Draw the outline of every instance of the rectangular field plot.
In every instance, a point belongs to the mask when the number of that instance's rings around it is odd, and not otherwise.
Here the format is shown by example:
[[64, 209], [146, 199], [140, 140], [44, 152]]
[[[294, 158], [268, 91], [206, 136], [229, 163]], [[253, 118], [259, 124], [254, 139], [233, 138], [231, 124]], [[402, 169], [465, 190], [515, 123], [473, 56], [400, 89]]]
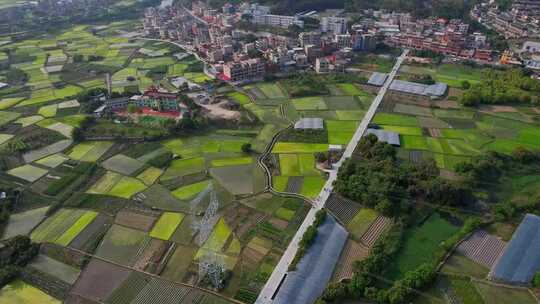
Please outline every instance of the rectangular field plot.
[[205, 170], [205, 159], [201, 157], [197, 157], [193, 158], [174, 160], [169, 167], [165, 172], [161, 178], [162, 180], [166, 180], [195, 173]]
[[8, 134], [0, 134], [0, 145], [6, 142], [12, 138], [13, 138], [14, 135]]
[[272, 153], [307, 153], [324, 152], [328, 150], [328, 144], [301, 143], [283, 142], [279, 142], [275, 144]]
[[35, 162], [38, 164], [51, 168], [56, 168], [68, 159], [67, 157], [61, 154], [53, 154], [37, 161]]
[[159, 178], [163, 173], [163, 170], [153, 167], [149, 167], [137, 176], [138, 179], [142, 181], [145, 185], [150, 186], [154, 184]]
[[374, 118], [372, 122], [377, 124], [386, 125], [397, 125], [402, 126], [419, 127], [419, 124], [416, 118], [417, 117], [403, 115], [383, 113], [377, 113]]
[[537, 302], [527, 289], [515, 289], [507, 288], [500, 286], [493, 286], [485, 283], [479, 282], [475, 282], [476, 287], [479, 292], [485, 300], [485, 303], [494, 304], [516, 303], [525, 304], [533, 304], [537, 303]]
[[338, 120], [349, 120], [358, 121], [362, 120], [365, 114], [365, 111], [361, 110], [348, 110], [350, 111], [337, 110], [335, 112]]
[[129, 199], [134, 195], [145, 190], [148, 187], [144, 183], [135, 178], [124, 176], [119, 180], [107, 194], [113, 196]]
[[325, 102], [328, 108], [328, 109], [333, 110], [343, 110], [341, 111], [359, 110], [363, 108], [359, 101], [354, 97], [352, 96], [331, 96], [329, 97], [324, 97]]
[[211, 161], [211, 166], [214, 167], [235, 166], [242, 165], [251, 164], [253, 161], [252, 157], [239, 157], [237, 158], [233, 158], [215, 159]]
[[72, 126], [62, 123], [58, 122], [46, 126], [46, 128], [58, 132], [66, 137], [71, 138], [73, 131], [74, 128]]
[[423, 263], [430, 261], [433, 254], [436, 250], [440, 243], [451, 237], [455, 233], [459, 230], [459, 227], [454, 226], [439, 216], [438, 213], [433, 213], [426, 222], [405, 234], [405, 240], [403, 248], [398, 253], [397, 257], [388, 271], [388, 275], [394, 279], [400, 278], [408, 271], [414, 269]]
[[120, 226], [115, 224], [108, 231], [96, 251], [96, 255], [105, 259], [118, 263], [122, 265], [131, 266], [135, 263], [140, 250], [149, 239], [145, 232]]
[[113, 144], [112, 142], [108, 142], [104, 141], [105, 142], [87, 142], [81, 143], [74, 147], [71, 152], [68, 156], [73, 159], [83, 161], [94, 162], [98, 160]]
[[169, 240], [180, 224], [184, 218], [184, 214], [182, 213], [164, 212], [154, 226], [149, 235], [152, 237], [164, 240]]
[[[221, 218], [214, 227], [210, 235], [204, 244], [203, 244], [202, 248], [215, 252], [220, 252], [223, 248], [225, 244], [230, 236], [232, 232], [229, 226], [225, 222], [224, 218]], [[197, 253], [197, 258], [203, 253], [201, 250]]]
[[349, 95], [354, 96], [363, 94], [363, 91], [362, 91], [355, 85], [351, 83], [340, 83], [342, 84], [337, 84], [336, 87], [345, 95]]
[[0, 303], [19, 304], [35, 303], [46, 304], [58, 304], [62, 303], [62, 301], [55, 299], [39, 289], [32, 286], [26, 283], [19, 279], [18, 279], [8, 284], [0, 290]]
[[436, 109], [432, 112], [434, 112], [435, 116], [442, 118], [448, 118], [467, 119], [471, 119], [474, 117], [475, 113], [474, 111], [458, 110], [440, 109]]
[[44, 169], [31, 165], [24, 165], [7, 171], [6, 173], [13, 176], [20, 178], [29, 182], [33, 182], [44, 176], [44, 175], [48, 173], [48, 171]]
[[406, 149], [413, 150], [430, 150], [430, 148], [428, 145], [426, 138], [421, 136], [400, 135], [401, 145], [401, 147]]
[[286, 96], [278, 85], [273, 83], [259, 83], [261, 84], [257, 84], [257, 86], [263, 93], [267, 98], [271, 99], [282, 98], [286, 98]]
[[405, 104], [397, 103], [399, 104], [396, 104], [393, 110], [394, 112], [416, 116], [427, 116], [429, 117], [434, 116], [433, 115], [430, 108]]
[[60, 245], [65, 246], [69, 245], [74, 238], [83, 230], [97, 217], [98, 213], [93, 211], [85, 211], [85, 213], [69, 228], [57, 239], [56, 238], [55, 243]]
[[325, 102], [324, 101], [323, 97], [318, 96], [316, 97], [304, 97], [302, 98], [292, 99], [292, 105], [293, 103], [295, 109], [300, 111], [305, 110], [326, 110], [328, 109]]
[[71, 292], [74, 294], [82, 296], [95, 302], [99, 302], [109, 297], [113, 292], [116, 289], [127, 279], [131, 272], [130, 270], [119, 266], [96, 259], [92, 259], [88, 264], [77, 281]]
[[276, 191], [283, 192], [286, 190], [288, 183], [288, 176], [274, 176], [272, 177], [273, 187]]
[[180, 245], [178, 245], [168, 262], [165, 268], [161, 274], [165, 278], [176, 281], [182, 281], [189, 267], [192, 262], [197, 250], [197, 248]]
[[281, 175], [286, 176], [301, 176], [301, 174], [298, 159], [298, 155], [296, 154], [279, 154], [279, 158], [281, 173]]
[[137, 160], [126, 156], [121, 154], [118, 154], [108, 159], [102, 163], [102, 166], [108, 170], [113, 171], [120, 173], [124, 175], [130, 175], [135, 172], [139, 170], [145, 164]]
[[206, 180], [204, 181], [203, 181], [188, 185], [187, 186], [183, 186], [173, 191], [172, 194], [177, 198], [181, 200], [187, 200], [192, 198], [205, 189], [210, 185], [211, 181], [210, 180]]
[[378, 216], [378, 212], [372, 209], [362, 208], [347, 225], [347, 229], [352, 235], [355, 240], [359, 241], [361, 238]]
[[44, 119], [43, 116], [39, 115], [34, 115], [32, 116], [22, 117], [18, 119], [15, 121], [13, 122], [16, 123], [21, 124], [23, 128], [26, 127], [30, 126]]
[[404, 135], [421, 136], [423, 135], [422, 130], [421, 128], [415, 127], [398, 126], [392, 125], [384, 125], [381, 127], [385, 130], [389, 131], [396, 132], [400, 135]]
[[38, 114], [44, 117], [48, 118], [56, 116], [58, 105], [56, 104], [51, 104], [53, 105], [49, 105], [41, 107], [38, 111]]
[[24, 154], [23, 153], [23, 158], [27, 163], [35, 161], [43, 158], [60, 152], [65, 150], [72, 144], [72, 140], [66, 139], [67, 140], [62, 140], [52, 144], [39, 149], [30, 151]]
[[38, 270], [54, 277], [71, 285], [75, 282], [80, 274], [80, 270], [78, 269], [58, 261], [48, 257], [47, 255], [40, 254], [27, 266], [34, 268]]
[[358, 122], [354, 121], [337, 121], [327, 120], [325, 122], [328, 133], [328, 138], [329, 144], [346, 144], [350, 141], [356, 130]]
[[53, 243], [67, 231], [71, 227], [72, 227], [85, 212], [84, 210], [74, 209], [61, 209], [53, 215], [49, 217], [34, 230], [31, 235], [31, 239], [36, 242], [49, 242]]
[[0, 99], [0, 110], [4, 110], [9, 108], [15, 105], [25, 98], [3, 98], [5, 99]]
[[326, 180], [321, 177], [317, 176], [307, 176], [305, 177], [304, 178], [304, 182], [302, 186], [302, 189], [301, 194], [305, 196], [310, 198], [314, 198], [318, 196], [321, 190], [326, 182]]
[[87, 193], [96, 194], [107, 194], [112, 188], [115, 185], [119, 182], [122, 177], [123, 176], [117, 173], [108, 171], [92, 186], [87, 190]]
[[227, 96], [231, 98], [235, 101], [239, 103], [241, 105], [249, 104], [251, 101], [251, 99], [246, 95], [242, 93], [238, 92], [232, 92], [227, 94]]
[[27, 235], [37, 225], [46, 217], [46, 213], [49, 207], [43, 207], [41, 208], [33, 209], [19, 213], [11, 214], [8, 221], [6, 228], [5, 228], [1, 239], [7, 239], [13, 237], [17, 235]]

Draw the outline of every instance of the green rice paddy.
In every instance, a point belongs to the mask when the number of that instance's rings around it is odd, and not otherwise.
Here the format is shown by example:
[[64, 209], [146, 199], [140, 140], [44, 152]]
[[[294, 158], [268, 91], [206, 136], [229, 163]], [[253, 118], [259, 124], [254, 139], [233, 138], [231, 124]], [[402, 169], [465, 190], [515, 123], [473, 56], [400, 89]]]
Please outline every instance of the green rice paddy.
[[321, 190], [326, 182], [326, 180], [321, 177], [317, 176], [308, 176], [304, 177], [304, 182], [302, 187], [301, 194], [305, 196], [310, 198], [314, 198], [318, 196]]
[[172, 194], [177, 198], [182, 200], [186, 200], [191, 198], [193, 197], [208, 187], [210, 183], [210, 180], [206, 180], [204, 181], [203, 181], [192, 184], [185, 186], [183, 186], [173, 191]]
[[39, 289], [32, 286], [26, 283], [19, 279], [11, 282], [4, 287], [0, 291], [0, 303], [19, 304], [37, 303], [44, 304], [59, 304], [62, 302], [54, 298]]
[[323, 144], [301, 143], [281, 142], [277, 142], [272, 151], [274, 153], [308, 153], [323, 152], [328, 150], [328, 144]]
[[316, 96], [318, 97], [306, 97], [294, 99], [291, 101], [295, 109], [300, 111], [305, 110], [327, 110], [328, 108], [322, 97]]
[[164, 212], [154, 226], [149, 235], [152, 237], [164, 240], [169, 240], [173, 234], [184, 218], [184, 214], [180, 213]]
[[98, 213], [93, 211], [85, 211], [85, 213], [68, 229], [54, 242], [62, 246], [67, 246], [79, 233], [97, 217]]
[[43, 176], [48, 173], [48, 171], [44, 169], [31, 165], [27, 164], [7, 171], [6, 173], [13, 176], [23, 179], [29, 182], [33, 182], [37, 180]]
[[254, 161], [252, 157], [236, 157], [238, 158], [233, 158], [215, 159], [211, 161], [211, 166], [214, 167], [234, 166], [250, 164]]

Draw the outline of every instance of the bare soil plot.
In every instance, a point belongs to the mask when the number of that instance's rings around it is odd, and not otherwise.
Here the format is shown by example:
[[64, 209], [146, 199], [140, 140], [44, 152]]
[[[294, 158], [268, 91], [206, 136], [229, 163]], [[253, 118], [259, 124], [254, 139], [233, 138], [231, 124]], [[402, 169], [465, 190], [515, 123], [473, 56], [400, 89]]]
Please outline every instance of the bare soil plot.
[[353, 265], [356, 261], [360, 261], [366, 258], [369, 254], [369, 249], [357, 242], [351, 239], [348, 239], [337, 263], [333, 276], [333, 281], [341, 281], [345, 279], [351, 279], [353, 275], [354, 269]]
[[198, 249], [192, 246], [188, 246], [178, 245], [173, 253], [170, 258], [165, 268], [161, 274], [165, 278], [179, 282], [181, 282], [188, 271], [189, 267], [193, 260]]
[[130, 274], [130, 270], [96, 259], [92, 259], [88, 264], [73, 288], [71, 292], [91, 300], [101, 302], [106, 300], [116, 288], [117, 288], [127, 279]]
[[132, 272], [128, 277], [119, 287], [115, 289], [105, 302], [105, 303], [110, 304], [129, 304], [137, 295], [148, 283], [151, 279], [151, 277], [143, 273], [139, 272]]
[[118, 154], [108, 159], [102, 163], [102, 166], [108, 170], [117, 172], [128, 176], [139, 170], [145, 164], [137, 160], [126, 156], [121, 154]]
[[421, 127], [426, 128], [450, 128], [450, 125], [444, 121], [434, 117], [418, 117], [418, 122]]
[[503, 253], [506, 243], [495, 236], [489, 234], [483, 230], [477, 231], [466, 240], [461, 243], [457, 248], [457, 252], [461, 253], [470, 259], [489, 268], [493, 266], [498, 257]]
[[134, 264], [138, 256], [145, 246], [145, 243], [149, 241], [149, 239], [144, 232], [118, 225], [113, 225], [106, 234], [96, 251], [96, 255], [105, 259], [124, 265], [130, 266]]
[[58, 261], [40, 253], [28, 266], [36, 269], [40, 271], [67, 283], [71, 285], [75, 283], [81, 272], [80, 270], [76, 268]]
[[248, 194], [253, 193], [253, 165], [242, 165], [240, 166], [231, 166], [211, 168], [210, 173], [226, 190], [235, 195], [244, 194]]
[[156, 219], [151, 216], [129, 211], [121, 211], [117, 213], [115, 220], [115, 224], [121, 225], [130, 228], [141, 230], [147, 232], [151, 229]]
[[8, 223], [6, 227], [2, 236], [2, 239], [7, 239], [13, 237], [17, 235], [26, 235], [30, 233], [32, 229], [42, 221], [45, 217], [45, 215], [49, 207], [42, 207], [10, 215]]
[[112, 218], [103, 214], [99, 214], [85, 229], [78, 234], [69, 245], [71, 247], [76, 249], [83, 250], [88, 246], [105, 234], [112, 223]]
[[191, 290], [190, 288], [157, 278], [152, 278], [150, 282], [144, 287], [131, 303], [134, 304], [152, 304], [156, 303], [165, 304], [175, 304], [182, 303], [183, 300]]
[[168, 250], [171, 245], [169, 242], [157, 239], [152, 238], [149, 243], [144, 249], [138, 258], [133, 267], [136, 269], [154, 273], [160, 271], [159, 264], [165, 254]]
[[371, 225], [364, 235], [361, 238], [360, 242], [365, 245], [369, 248], [373, 247], [373, 246], [380, 236], [390, 228], [392, 224], [392, 220], [384, 216], [380, 215]]

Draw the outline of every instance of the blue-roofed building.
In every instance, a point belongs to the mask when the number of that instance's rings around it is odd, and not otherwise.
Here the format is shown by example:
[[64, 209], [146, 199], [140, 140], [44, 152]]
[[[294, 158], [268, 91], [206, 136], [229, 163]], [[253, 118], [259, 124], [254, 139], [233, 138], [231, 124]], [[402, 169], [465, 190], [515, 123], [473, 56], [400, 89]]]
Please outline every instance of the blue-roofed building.
[[527, 214], [513, 235], [511, 240], [507, 245], [503, 253], [489, 273], [488, 277], [492, 280], [502, 282], [509, 284], [522, 285], [529, 285], [537, 271], [540, 271], [540, 217], [532, 214]]
[[375, 73], [372, 73], [367, 83], [367, 84], [375, 86], [383, 86], [388, 76], [388, 74], [381, 73], [377, 72], [373, 72]]
[[400, 80], [394, 80], [390, 86], [389, 89], [396, 92], [414, 95], [418, 95], [428, 97], [434, 99], [443, 97], [446, 93], [448, 89], [447, 85], [443, 83], [437, 83], [430, 85]]
[[317, 298], [321, 296], [332, 276], [333, 272], [342, 250], [348, 237], [348, 233], [332, 216], [328, 215], [324, 223], [319, 227], [317, 235], [314, 242], [297, 265], [297, 270], [287, 274], [272, 303], [279, 304], [310, 304], [315, 302]]

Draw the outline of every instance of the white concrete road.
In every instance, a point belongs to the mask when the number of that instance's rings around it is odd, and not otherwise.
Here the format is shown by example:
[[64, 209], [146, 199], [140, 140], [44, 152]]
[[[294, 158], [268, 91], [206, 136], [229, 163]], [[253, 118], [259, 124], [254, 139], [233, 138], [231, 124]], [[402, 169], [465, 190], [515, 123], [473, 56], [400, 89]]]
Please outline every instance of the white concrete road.
[[265, 304], [273, 303], [273, 297], [280, 284], [288, 270], [289, 266], [293, 259], [297, 251], [299, 242], [307, 229], [314, 221], [316, 212], [323, 208], [333, 189], [333, 184], [337, 177], [337, 173], [339, 168], [347, 158], [350, 158], [360, 140], [367, 129], [385, 95], [387, 90], [397, 73], [409, 50], [404, 50], [402, 54], [398, 57], [396, 62], [386, 81], [381, 88], [361, 122], [356, 130], [354, 135], [347, 146], [341, 159], [333, 165], [333, 170], [329, 173], [329, 177], [321, 192], [318, 197], [314, 200], [314, 204], [296, 233], [273, 272], [260, 293], [256, 303]]

